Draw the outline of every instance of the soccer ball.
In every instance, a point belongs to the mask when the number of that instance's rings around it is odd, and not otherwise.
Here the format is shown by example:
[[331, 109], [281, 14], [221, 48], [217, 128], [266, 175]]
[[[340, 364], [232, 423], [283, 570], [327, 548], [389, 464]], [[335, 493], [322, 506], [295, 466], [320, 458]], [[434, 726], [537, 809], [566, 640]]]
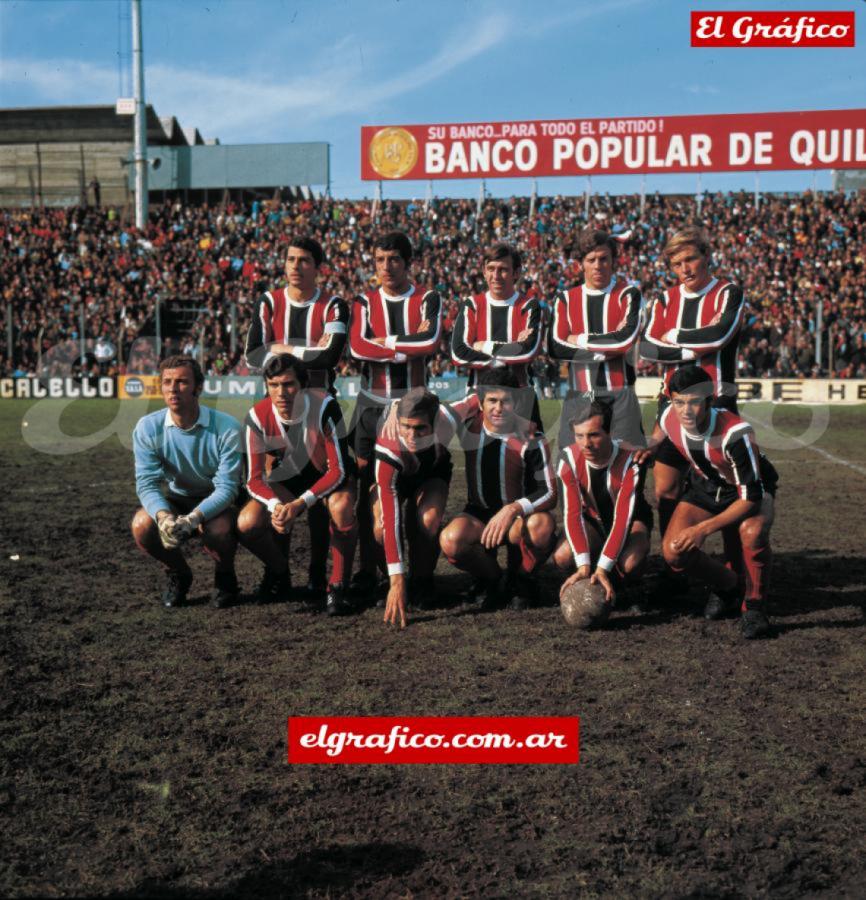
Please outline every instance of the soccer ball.
[[601, 584], [593, 584], [587, 579], [568, 587], [561, 596], [560, 604], [564, 619], [568, 625], [584, 630], [599, 626], [607, 620], [611, 610], [611, 604], [607, 602], [605, 590]]

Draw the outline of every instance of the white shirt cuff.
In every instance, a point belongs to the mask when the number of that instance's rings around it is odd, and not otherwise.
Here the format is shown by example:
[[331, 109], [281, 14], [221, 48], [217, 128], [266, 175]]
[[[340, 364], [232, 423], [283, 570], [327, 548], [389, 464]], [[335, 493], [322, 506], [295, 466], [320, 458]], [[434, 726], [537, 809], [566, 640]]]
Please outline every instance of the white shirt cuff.
[[524, 498], [522, 498], [516, 501], [521, 508], [523, 516], [527, 516], [531, 514], [533, 510], [533, 506], [531, 502]]
[[581, 349], [586, 349], [588, 344], [588, 336], [585, 332], [581, 334], [577, 335], [576, 342], [576, 346]]
[[269, 513], [273, 514], [276, 507], [280, 502], [278, 498], [275, 497], [268, 500], [266, 505]]
[[393, 358], [393, 362], [398, 363], [405, 363], [407, 360], [407, 355], [401, 352], [396, 352]]
[[490, 368], [494, 368], [496, 369], [500, 368], [504, 368], [508, 365], [504, 361], [500, 359], [494, 358], [489, 365]]
[[494, 351], [495, 347], [495, 342], [491, 340], [483, 341], [482, 351], [488, 355], [492, 355]]
[[397, 341], [397, 335], [391, 335], [386, 337], [385, 342], [385, 346], [389, 349], [393, 350], [396, 345]]
[[315, 504], [317, 502], [317, 498], [315, 494], [308, 490], [303, 493], [300, 497], [308, 508]]
[[591, 557], [589, 553], [580, 553], [575, 555], [575, 562], [578, 569], [583, 566], [587, 566], [591, 565]]
[[404, 567], [403, 563], [393, 563], [387, 565], [387, 571], [389, 576], [398, 575], [404, 574]]
[[696, 355], [694, 351], [684, 348], [682, 351], [682, 356], [683, 360], [691, 361], [696, 359]]
[[603, 554], [598, 559], [597, 568], [603, 569], [606, 572], [611, 572], [615, 565], [616, 561]]

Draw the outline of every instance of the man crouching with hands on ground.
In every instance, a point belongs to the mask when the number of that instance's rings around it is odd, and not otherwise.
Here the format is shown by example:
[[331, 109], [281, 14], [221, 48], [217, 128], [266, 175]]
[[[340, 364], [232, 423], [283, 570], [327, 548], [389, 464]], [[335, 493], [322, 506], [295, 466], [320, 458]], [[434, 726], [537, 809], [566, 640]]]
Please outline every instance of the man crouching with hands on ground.
[[232, 505], [239, 491], [242, 468], [240, 423], [229, 415], [201, 405], [199, 399], [204, 383], [203, 371], [192, 357], [172, 356], [160, 364], [161, 391], [167, 408], [148, 414], [139, 421], [133, 433], [137, 494], [142, 505], [132, 520], [132, 532], [138, 548], [164, 565], [168, 581], [161, 600], [165, 607], [181, 606], [194, 578], [180, 548], [182, 543], [195, 533], [201, 534], [205, 548], [217, 563], [211, 604], [219, 609], [231, 605], [237, 598], [238, 588], [234, 565], [236, 547], [235, 526], [236, 512]]

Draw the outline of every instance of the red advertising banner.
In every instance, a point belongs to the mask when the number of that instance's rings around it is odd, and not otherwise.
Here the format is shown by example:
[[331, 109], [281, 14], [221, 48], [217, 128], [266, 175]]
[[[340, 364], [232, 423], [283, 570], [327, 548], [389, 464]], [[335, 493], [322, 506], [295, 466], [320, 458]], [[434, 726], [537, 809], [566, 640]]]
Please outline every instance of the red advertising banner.
[[361, 177], [365, 180], [422, 180], [468, 178], [574, 176], [654, 173], [667, 174], [737, 171], [841, 169], [866, 168], [866, 109], [692, 116], [568, 119], [511, 122], [361, 127]]
[[691, 11], [691, 47], [730, 47], [781, 48], [826, 47], [850, 48], [855, 46], [855, 15], [853, 11], [701, 11]]
[[579, 762], [579, 717], [465, 717], [459, 716], [441, 717], [293, 716], [288, 719], [287, 762], [294, 764], [574, 764]]

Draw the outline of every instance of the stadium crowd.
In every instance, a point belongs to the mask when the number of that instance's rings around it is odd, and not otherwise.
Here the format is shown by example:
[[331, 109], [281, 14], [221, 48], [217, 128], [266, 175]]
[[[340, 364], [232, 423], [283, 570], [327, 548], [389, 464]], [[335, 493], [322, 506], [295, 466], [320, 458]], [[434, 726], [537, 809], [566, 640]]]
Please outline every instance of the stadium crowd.
[[[0, 280], [5, 308], [11, 308], [14, 352], [10, 359], [5, 340], [0, 351], [0, 375], [36, 374], [41, 355], [64, 342], [79, 340], [81, 304], [88, 347], [96, 351], [93, 367], [107, 373], [156, 372], [159, 355], [202, 347], [207, 374], [243, 371], [243, 339], [259, 294], [282, 283], [287, 237], [294, 232], [317, 234], [329, 255], [322, 272], [324, 290], [349, 297], [376, 284], [371, 242], [374, 232], [394, 228], [408, 232], [416, 248], [413, 281], [438, 289], [446, 305], [442, 352], [432, 361], [432, 376], [453, 372], [447, 343], [460, 298], [483, 290], [481, 248], [501, 239], [517, 245], [524, 253], [523, 290], [532, 289], [543, 300], [579, 280], [571, 245], [585, 222], [583, 197], [539, 198], [530, 217], [530, 198], [486, 199], [479, 217], [475, 200], [384, 201], [373, 223], [371, 203], [326, 198], [275, 203], [254, 201], [250, 207], [189, 206], [175, 200], [151, 207], [148, 230], [140, 235], [117, 210], [85, 208], [0, 211]], [[591, 224], [615, 233], [633, 230], [616, 269], [639, 285], [648, 300], [673, 281], [660, 254], [667, 234], [689, 222], [701, 222], [712, 237], [715, 268], [743, 286], [749, 307], [740, 345], [739, 373], [744, 377], [866, 377], [866, 196], [808, 192], [794, 195], [765, 195], [757, 208], [750, 193], [704, 195], [699, 211], [694, 197], [649, 195], [642, 214], [638, 196], [594, 196], [591, 205]], [[147, 330], [158, 296], [166, 306], [191, 303], [201, 310], [187, 337], [159, 354], [134, 340]], [[825, 336], [821, 367], [815, 357], [816, 313], [822, 299]], [[542, 357], [536, 363], [536, 375], [550, 383], [559, 378], [557, 368]], [[237, 310], [235, 349], [232, 353], [232, 305]], [[350, 359], [343, 359], [340, 374], [355, 374]]]

